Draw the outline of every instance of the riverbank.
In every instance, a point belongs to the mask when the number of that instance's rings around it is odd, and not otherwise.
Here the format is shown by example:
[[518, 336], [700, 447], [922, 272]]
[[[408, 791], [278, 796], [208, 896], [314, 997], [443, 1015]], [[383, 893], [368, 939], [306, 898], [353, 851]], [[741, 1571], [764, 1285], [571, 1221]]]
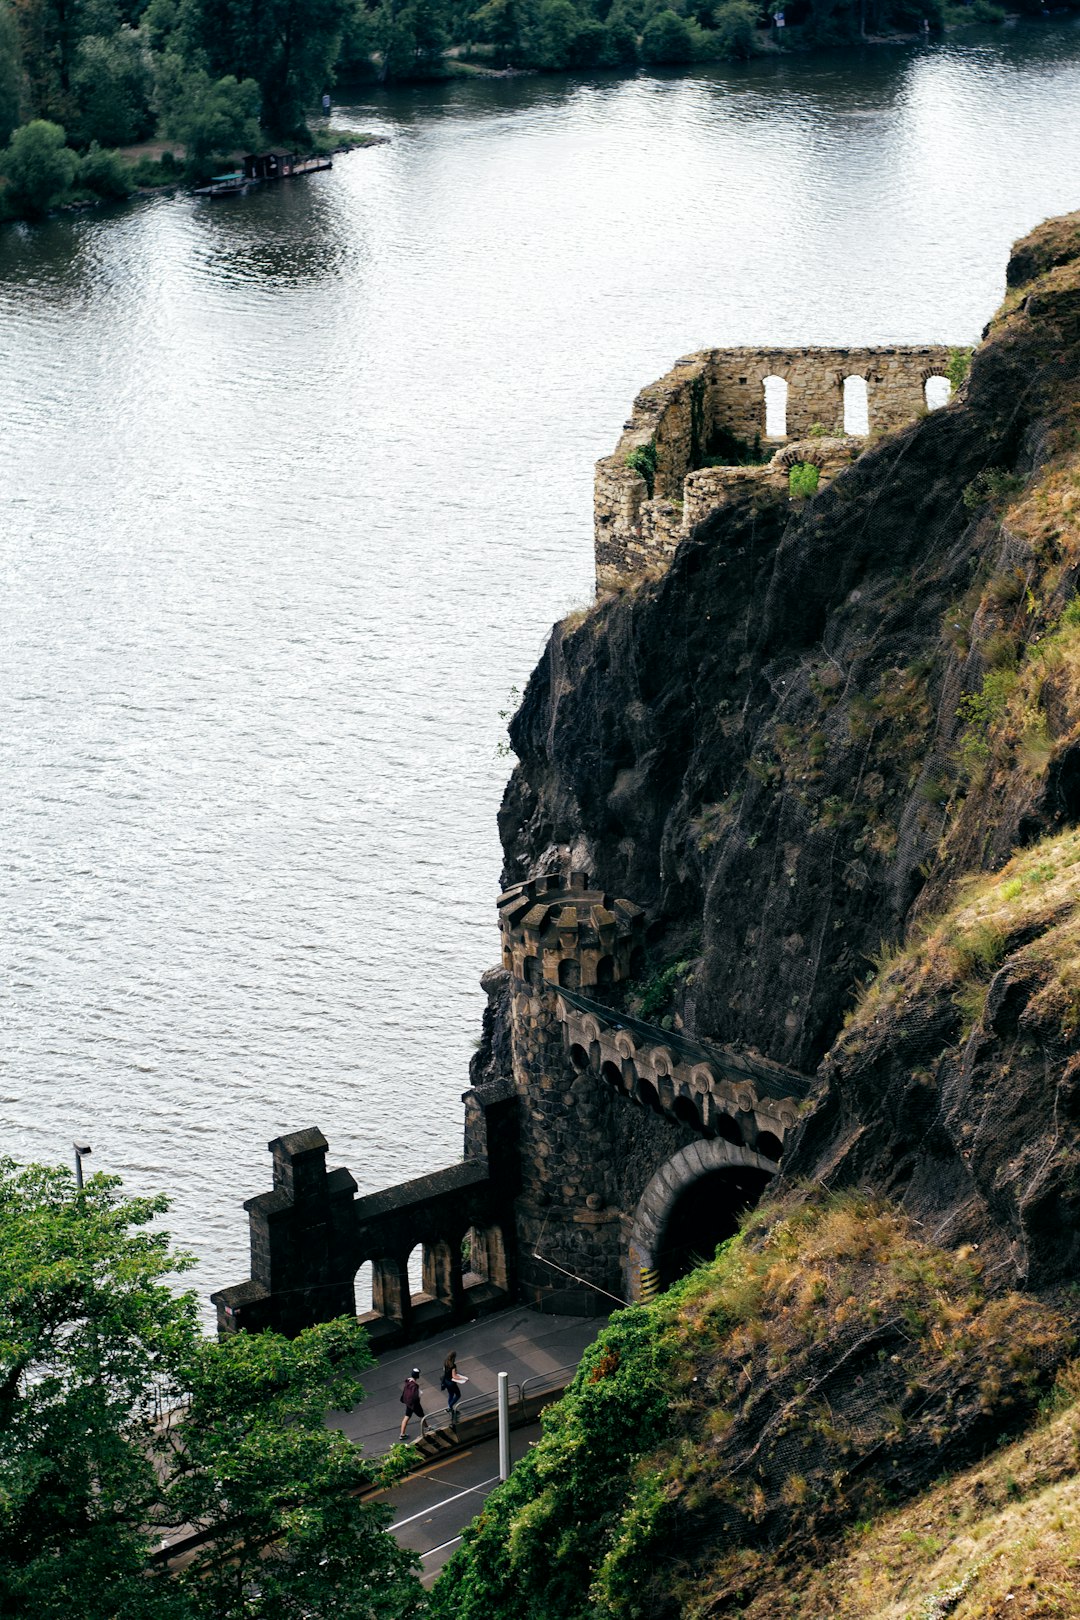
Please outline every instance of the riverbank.
[[[193, 168], [183, 143], [157, 139], [107, 151], [93, 148], [86, 154], [78, 154], [65, 147], [56, 148], [57, 163], [62, 154], [70, 157], [71, 183], [49, 195], [8, 202], [6, 182], [0, 175], [0, 224], [30, 222], [57, 214], [79, 212], [127, 201], [132, 197], [191, 190], [211, 166], [204, 163]], [[389, 144], [388, 136], [329, 127], [313, 132], [310, 141], [288, 148], [304, 157], [332, 157], [367, 148]], [[243, 163], [245, 153], [236, 151], [217, 160], [222, 167], [235, 168]]]

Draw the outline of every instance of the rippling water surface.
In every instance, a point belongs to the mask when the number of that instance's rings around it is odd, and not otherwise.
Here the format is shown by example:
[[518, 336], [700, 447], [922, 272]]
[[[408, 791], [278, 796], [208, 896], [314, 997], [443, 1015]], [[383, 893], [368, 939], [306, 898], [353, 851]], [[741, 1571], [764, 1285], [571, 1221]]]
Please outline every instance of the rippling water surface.
[[268, 1137], [317, 1122], [365, 1190], [437, 1167], [459, 1153], [462, 1092], [481, 1014], [477, 975], [496, 958], [500, 711], [535, 661], [551, 619], [590, 594], [590, 463], [611, 448], [635, 392], [684, 352], [706, 344], [972, 341], [1001, 295], [1008, 243], [1043, 216], [1080, 207], [1080, 27], [1048, 25], [1002, 30], [926, 50], [882, 49], [692, 76], [491, 81], [371, 96], [341, 109], [341, 121], [390, 135], [390, 145], [340, 158], [332, 172], [230, 203], [164, 198], [37, 227], [0, 229], [0, 893], [1, 1147], [21, 1157], [67, 1159], [73, 1135], [90, 1137], [95, 1165], [174, 1196], [173, 1233], [199, 1255], [202, 1291], [247, 1275], [244, 1198], [268, 1185]]

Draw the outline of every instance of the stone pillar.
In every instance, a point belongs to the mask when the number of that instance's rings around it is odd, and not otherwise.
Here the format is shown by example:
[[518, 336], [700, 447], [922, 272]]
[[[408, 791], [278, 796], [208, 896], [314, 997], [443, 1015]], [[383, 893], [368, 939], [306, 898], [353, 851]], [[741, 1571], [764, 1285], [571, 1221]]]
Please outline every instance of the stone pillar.
[[326, 1170], [327, 1141], [320, 1130], [313, 1128], [278, 1138], [268, 1144], [273, 1157], [274, 1190], [246, 1201], [251, 1240], [251, 1280], [235, 1289], [223, 1289], [211, 1297], [218, 1310], [219, 1332], [269, 1328], [291, 1335], [312, 1323], [355, 1314], [352, 1205], [357, 1186], [347, 1169]]
[[613, 1101], [593, 1075], [576, 1073], [569, 1059], [559, 997], [561, 987], [595, 995], [600, 987], [630, 977], [642, 940], [644, 918], [639, 908], [593, 887], [585, 873], [573, 873], [568, 877], [541, 877], [507, 891], [499, 901], [504, 970], [511, 976], [512, 1069], [519, 1105], [521, 1185], [515, 1208], [519, 1284], [525, 1298], [544, 1308], [588, 1314], [610, 1310], [620, 1294], [620, 1224], [610, 1166], [610, 1134], [606, 1117]]

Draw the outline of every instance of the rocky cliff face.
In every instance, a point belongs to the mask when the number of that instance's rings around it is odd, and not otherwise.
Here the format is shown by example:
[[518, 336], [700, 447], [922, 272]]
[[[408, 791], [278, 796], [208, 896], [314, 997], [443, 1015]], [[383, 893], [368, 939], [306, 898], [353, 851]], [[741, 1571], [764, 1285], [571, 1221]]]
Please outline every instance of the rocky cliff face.
[[[681, 959], [673, 1015], [694, 1033], [749, 1047], [820, 1076], [815, 1105], [789, 1158], [789, 1175], [871, 1183], [960, 1240], [990, 1243], [1008, 1281], [1054, 1282], [1076, 1273], [1076, 1239], [1061, 1236], [1080, 1211], [1080, 1083], [1070, 1079], [1077, 1026], [1065, 989], [1074, 888], [1061, 851], [1040, 860], [1037, 846], [1080, 819], [1080, 214], [1043, 226], [1014, 250], [1007, 295], [953, 404], [872, 447], [816, 499], [724, 509], [690, 535], [664, 576], [599, 604], [576, 629], [557, 625], [511, 729], [518, 765], [500, 813], [508, 882], [571, 860], [650, 911], [654, 968]], [[1005, 874], [977, 919], [964, 910], [965, 882], [1000, 871], [1018, 848], [1034, 852], [1023, 868]], [[885, 969], [895, 994], [866, 996], [882, 947], [904, 952]], [[1033, 887], [1030, 872], [1050, 864], [1055, 878]]]

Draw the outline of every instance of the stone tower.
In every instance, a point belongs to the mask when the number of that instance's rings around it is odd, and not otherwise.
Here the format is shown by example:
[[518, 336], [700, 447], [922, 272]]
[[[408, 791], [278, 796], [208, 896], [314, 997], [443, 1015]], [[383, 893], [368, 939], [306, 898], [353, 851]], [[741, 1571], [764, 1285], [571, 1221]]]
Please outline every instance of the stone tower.
[[622, 1298], [620, 1213], [616, 1205], [607, 1117], [613, 1100], [592, 1074], [576, 1073], [568, 1057], [565, 1025], [559, 1006], [561, 989], [596, 998], [606, 986], [638, 974], [643, 956], [644, 915], [638, 906], [595, 889], [585, 872], [536, 878], [507, 890], [498, 901], [504, 966], [511, 979], [512, 1072], [519, 1103], [521, 1185], [515, 1213], [521, 1291], [527, 1300], [546, 1308], [588, 1314], [612, 1309], [613, 1298]]

